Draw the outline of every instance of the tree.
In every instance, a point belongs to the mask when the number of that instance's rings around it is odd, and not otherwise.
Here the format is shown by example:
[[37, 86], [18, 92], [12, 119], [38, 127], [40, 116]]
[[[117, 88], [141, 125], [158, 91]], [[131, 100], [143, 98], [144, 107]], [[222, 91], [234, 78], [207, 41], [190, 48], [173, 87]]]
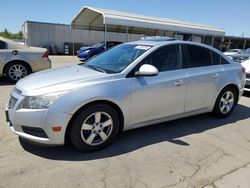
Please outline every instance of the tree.
[[4, 31], [0, 32], [0, 37], [2, 37], [12, 39], [23, 39], [23, 35], [22, 31], [17, 32], [19, 33], [14, 33], [14, 34], [10, 32], [5, 28]]

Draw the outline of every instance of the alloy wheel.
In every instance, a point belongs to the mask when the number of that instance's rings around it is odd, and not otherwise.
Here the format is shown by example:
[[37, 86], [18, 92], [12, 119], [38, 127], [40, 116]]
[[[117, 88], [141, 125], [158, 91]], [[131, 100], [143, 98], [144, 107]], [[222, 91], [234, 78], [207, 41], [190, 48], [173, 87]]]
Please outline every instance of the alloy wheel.
[[225, 114], [229, 113], [232, 108], [233, 108], [235, 100], [234, 102], [234, 94], [230, 91], [226, 91], [222, 96], [220, 100], [220, 104], [219, 105], [220, 111], [224, 114]]
[[85, 119], [81, 127], [81, 137], [84, 142], [89, 145], [94, 146], [99, 145], [105, 142], [110, 136], [112, 132], [113, 128], [113, 121], [110, 115], [105, 112], [100, 111], [98, 112], [93, 113]]
[[26, 67], [20, 64], [15, 64], [13, 65], [12, 65], [9, 69], [8, 73], [10, 78], [15, 81], [17, 81], [22, 78], [28, 75], [28, 71], [27, 71]]

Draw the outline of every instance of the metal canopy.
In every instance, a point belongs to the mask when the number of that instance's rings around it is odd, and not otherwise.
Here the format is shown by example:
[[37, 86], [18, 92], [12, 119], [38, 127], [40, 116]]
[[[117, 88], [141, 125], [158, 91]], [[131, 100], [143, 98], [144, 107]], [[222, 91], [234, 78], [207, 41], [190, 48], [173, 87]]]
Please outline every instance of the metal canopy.
[[160, 36], [165, 35], [169, 32], [178, 33], [199, 35], [220, 36], [225, 36], [225, 30], [221, 29], [210, 26], [199, 24], [192, 23], [176, 20], [154, 17], [145, 16], [122, 12], [97, 8], [87, 7], [83, 7], [80, 11], [71, 22], [71, 29], [93, 30], [100, 31], [105, 31], [105, 27], [109, 32], [117, 32], [135, 34], [157, 35]]

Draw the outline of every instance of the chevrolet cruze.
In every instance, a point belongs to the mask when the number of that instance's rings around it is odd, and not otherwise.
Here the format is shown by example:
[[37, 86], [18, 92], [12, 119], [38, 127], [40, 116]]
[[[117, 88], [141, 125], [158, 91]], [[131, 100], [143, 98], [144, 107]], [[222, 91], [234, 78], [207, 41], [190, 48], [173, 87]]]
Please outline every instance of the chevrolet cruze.
[[86, 151], [95, 150], [102, 148], [114, 140], [120, 132], [139, 127], [167, 121], [207, 112], [211, 112], [220, 117], [226, 117], [232, 112], [243, 92], [245, 81], [245, 72], [241, 64], [234, 62], [214, 48], [202, 44], [173, 40], [165, 41], [138, 41], [119, 45], [89, 61], [84, 64], [48, 70], [34, 74], [20, 80], [12, 91], [10, 100], [6, 107], [6, 117], [12, 131], [21, 137], [40, 144], [57, 145], [62, 145], [69, 139], [77, 149]]

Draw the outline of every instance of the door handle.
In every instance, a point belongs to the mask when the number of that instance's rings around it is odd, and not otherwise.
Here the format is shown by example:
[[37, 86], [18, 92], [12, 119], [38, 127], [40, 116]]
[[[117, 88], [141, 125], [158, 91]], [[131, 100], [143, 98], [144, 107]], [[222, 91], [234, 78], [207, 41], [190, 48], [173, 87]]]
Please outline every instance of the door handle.
[[180, 86], [183, 85], [184, 81], [182, 80], [181, 80], [174, 82], [175, 87], [176, 86]]
[[214, 73], [214, 75], [213, 73], [211, 77], [214, 79], [218, 78], [219, 76], [219, 74], [218, 73]]

